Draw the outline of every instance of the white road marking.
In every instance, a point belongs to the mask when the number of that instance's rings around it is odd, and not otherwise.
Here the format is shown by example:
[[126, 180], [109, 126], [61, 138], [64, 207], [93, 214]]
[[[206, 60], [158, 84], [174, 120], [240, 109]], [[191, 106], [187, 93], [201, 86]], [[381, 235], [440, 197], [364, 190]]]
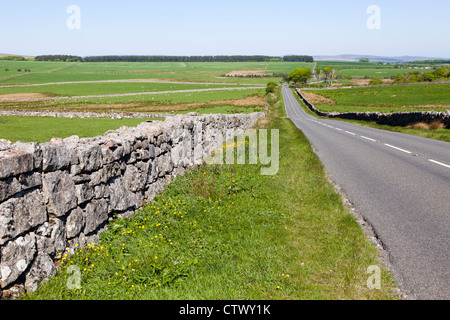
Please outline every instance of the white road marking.
[[413, 153], [407, 150], [396, 147], [388, 144], [384, 144], [384, 145], [397, 150], [410, 154], [411, 154]]
[[[339, 128], [336, 128], [327, 124], [314, 119], [311, 120], [312, 121], [322, 125], [341, 131], [343, 131], [351, 135], [357, 136], [357, 134], [353, 132], [349, 131], [346, 131]], [[384, 145], [386, 146], [397, 150], [408, 154], [412, 154], [413, 153], [409, 151], [386, 143]], [[450, 165], [431, 159], [428, 159], [428, 161], [433, 163], [450, 169]], [[373, 142], [377, 142], [377, 140], [364, 136], [359, 136], [362, 138]], [[297, 116], [298, 114], [294, 107], [294, 112]], [[309, 120], [311, 119], [306, 118], [305, 119]]]
[[432, 159], [428, 159], [428, 161], [429, 161], [436, 164], [449, 168], [450, 168], [450, 165], [445, 164], [434, 160]]
[[376, 140], [363, 136], [361, 136], [361, 138], [374, 142], [376, 142]]

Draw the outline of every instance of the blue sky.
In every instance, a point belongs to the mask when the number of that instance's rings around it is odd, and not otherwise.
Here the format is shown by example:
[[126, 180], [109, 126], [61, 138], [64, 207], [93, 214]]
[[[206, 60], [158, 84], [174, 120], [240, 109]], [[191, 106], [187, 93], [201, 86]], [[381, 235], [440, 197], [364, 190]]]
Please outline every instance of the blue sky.
[[[394, 56], [411, 55], [450, 58], [450, 20], [448, 16], [450, 9], [450, 0], [419, 1], [415, 0], [351, 0], [293, 1], [241, 0], [213, 1], [191, 0], [142, 1], [134, 0], [123, 1], [109, 0], [56, 0], [18, 1], [2, 1], [0, 8], [0, 52], [30, 55], [48, 54], [101, 55], [111, 54], [118, 55], [220, 55], [243, 54], [282, 55], [291, 54], [328, 55], [347, 53]], [[367, 26], [367, 8], [371, 5], [377, 5], [381, 11], [381, 30], [370, 30]], [[80, 7], [80, 29], [70, 30], [65, 23], [71, 15], [66, 10], [71, 4]]]

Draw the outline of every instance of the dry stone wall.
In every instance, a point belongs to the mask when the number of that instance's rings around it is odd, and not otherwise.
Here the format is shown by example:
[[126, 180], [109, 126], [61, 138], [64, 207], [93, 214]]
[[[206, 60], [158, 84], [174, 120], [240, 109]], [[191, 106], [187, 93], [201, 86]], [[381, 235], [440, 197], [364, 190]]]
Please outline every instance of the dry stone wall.
[[440, 121], [444, 124], [446, 128], [450, 129], [450, 111], [442, 112], [431, 111], [421, 112], [404, 112], [390, 113], [368, 112], [350, 112], [346, 113], [334, 112], [329, 113], [320, 111], [304, 97], [299, 89], [295, 89], [300, 98], [311, 111], [320, 116], [331, 118], [339, 118], [353, 120], [360, 120], [372, 122], [383, 125], [398, 126], [407, 126], [422, 122], [427, 123], [432, 123], [436, 121]]
[[124, 127], [97, 137], [81, 139], [75, 136], [64, 139], [53, 139], [45, 144], [0, 141], [0, 292], [18, 284], [33, 292], [42, 280], [47, 279], [56, 273], [55, 263], [59, 254], [77, 246], [82, 249], [86, 244], [98, 241], [99, 233], [106, 228], [107, 223], [113, 214], [128, 216], [145, 203], [151, 201], [174, 177], [199, 164], [214, 150], [221, 147], [222, 142], [219, 136], [225, 137], [230, 131], [237, 135], [254, 126], [263, 113], [243, 115], [194, 115], [170, 117], [163, 122], [145, 122], [133, 128]]

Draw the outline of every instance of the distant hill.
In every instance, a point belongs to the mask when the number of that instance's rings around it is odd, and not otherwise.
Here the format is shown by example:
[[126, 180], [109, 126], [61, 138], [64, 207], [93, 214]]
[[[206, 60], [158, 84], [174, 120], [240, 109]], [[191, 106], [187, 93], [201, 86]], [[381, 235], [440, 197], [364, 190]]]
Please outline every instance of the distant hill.
[[16, 54], [10, 54], [0, 53], [0, 57], [11, 56], [15, 56], [24, 57], [26, 59], [33, 59], [34, 57], [35, 56], [31, 56]]
[[393, 63], [406, 62], [418, 61], [444, 59], [442, 58], [431, 57], [409, 56], [392, 57], [380, 56], [367, 55], [345, 54], [340, 54], [342, 55], [328, 56], [322, 55], [314, 56], [314, 61], [331, 61], [356, 62], [363, 58], [368, 58], [372, 62], [389, 62]]

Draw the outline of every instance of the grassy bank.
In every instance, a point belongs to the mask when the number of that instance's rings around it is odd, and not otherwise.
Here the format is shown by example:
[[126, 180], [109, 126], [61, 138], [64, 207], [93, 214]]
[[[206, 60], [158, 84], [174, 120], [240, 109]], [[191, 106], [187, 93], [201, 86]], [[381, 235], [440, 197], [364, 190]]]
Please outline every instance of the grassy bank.
[[[58, 275], [39, 288], [36, 293], [25, 298], [32, 299], [394, 299], [393, 283], [388, 272], [382, 268], [382, 290], [369, 290], [366, 284], [369, 276], [366, 271], [370, 265], [381, 265], [377, 259], [377, 252], [352, 216], [343, 205], [339, 196], [328, 181], [318, 157], [313, 152], [305, 136], [285, 116], [281, 99], [271, 99], [271, 112], [267, 128], [280, 130], [280, 166], [278, 174], [271, 176], [260, 175], [261, 165], [246, 165], [202, 166], [177, 179], [152, 203], [147, 205], [130, 219], [115, 220], [101, 236], [100, 242], [77, 251], [74, 255], [63, 256]], [[68, 289], [67, 284], [73, 277], [68, 266], [77, 266], [81, 273], [81, 289]]]

